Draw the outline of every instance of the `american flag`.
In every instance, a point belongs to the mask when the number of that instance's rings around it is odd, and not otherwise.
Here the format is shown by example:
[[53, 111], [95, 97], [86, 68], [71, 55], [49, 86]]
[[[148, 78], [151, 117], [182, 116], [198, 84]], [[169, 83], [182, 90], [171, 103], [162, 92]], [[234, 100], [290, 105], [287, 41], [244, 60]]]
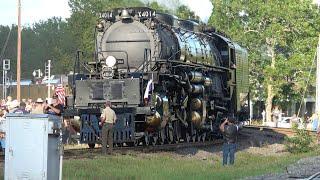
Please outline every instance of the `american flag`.
[[61, 85], [63, 84], [59, 84], [59, 85], [55, 87], [55, 93], [58, 97], [59, 104], [65, 105], [65, 90], [63, 86]]

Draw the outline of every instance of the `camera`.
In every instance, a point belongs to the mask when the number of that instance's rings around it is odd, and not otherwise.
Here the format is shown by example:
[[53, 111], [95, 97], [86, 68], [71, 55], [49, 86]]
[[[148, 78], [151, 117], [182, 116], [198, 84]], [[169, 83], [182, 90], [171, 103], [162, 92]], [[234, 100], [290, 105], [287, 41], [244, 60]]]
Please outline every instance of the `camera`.
[[52, 100], [53, 99], [49, 98], [46, 100], [46, 104], [52, 104]]

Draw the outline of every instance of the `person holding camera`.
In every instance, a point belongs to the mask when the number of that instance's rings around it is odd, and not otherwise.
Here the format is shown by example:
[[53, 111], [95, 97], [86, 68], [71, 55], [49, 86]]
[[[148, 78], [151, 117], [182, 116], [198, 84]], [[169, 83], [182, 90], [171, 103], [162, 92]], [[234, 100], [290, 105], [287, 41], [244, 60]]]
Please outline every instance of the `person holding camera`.
[[220, 126], [220, 129], [223, 135], [224, 142], [223, 147], [223, 165], [233, 165], [234, 163], [236, 148], [236, 144], [239, 128], [235, 123], [235, 118], [231, 116], [228, 116]]
[[58, 98], [57, 94], [56, 96], [55, 94], [52, 99], [50, 100], [52, 101], [46, 101], [46, 102], [43, 108], [44, 108], [44, 112], [45, 114], [49, 114], [59, 116], [61, 116], [63, 111], [63, 105], [59, 103]]
[[101, 120], [99, 124], [102, 126], [102, 153], [106, 154], [107, 143], [109, 145], [108, 154], [112, 154], [113, 146], [113, 126], [115, 123], [116, 119], [116, 115], [114, 111], [114, 110], [111, 109], [111, 103], [110, 101], [106, 101], [106, 107], [101, 114], [100, 120]]

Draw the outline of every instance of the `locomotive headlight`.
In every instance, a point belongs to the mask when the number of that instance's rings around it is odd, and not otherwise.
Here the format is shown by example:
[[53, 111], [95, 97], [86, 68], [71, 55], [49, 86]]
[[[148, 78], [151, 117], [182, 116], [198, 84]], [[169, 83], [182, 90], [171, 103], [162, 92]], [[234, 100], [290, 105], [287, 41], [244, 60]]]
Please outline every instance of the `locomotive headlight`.
[[110, 68], [114, 66], [115, 66], [116, 62], [116, 58], [113, 56], [109, 56], [106, 58], [106, 62], [105, 62], [108, 67]]

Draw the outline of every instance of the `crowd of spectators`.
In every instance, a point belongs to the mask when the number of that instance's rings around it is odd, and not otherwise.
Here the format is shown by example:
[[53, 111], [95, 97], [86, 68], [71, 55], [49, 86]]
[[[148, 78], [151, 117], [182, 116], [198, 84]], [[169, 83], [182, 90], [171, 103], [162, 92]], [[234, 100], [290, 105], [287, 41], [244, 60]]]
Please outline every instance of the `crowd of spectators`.
[[31, 113], [32, 114], [49, 114], [61, 116], [61, 114], [63, 110], [63, 105], [59, 103], [58, 98], [55, 94], [52, 98], [46, 98], [48, 99], [44, 100], [41, 98], [37, 98], [36, 100], [28, 99], [23, 99], [19, 102], [18, 100], [13, 100], [11, 96], [9, 96], [5, 99], [1, 100], [0, 109], [0, 116], [4, 118], [7, 113], [12, 113], [27, 114]]
[[49, 114], [53, 115], [62, 116], [61, 115], [63, 111], [63, 105], [59, 103], [58, 98], [55, 94], [52, 98], [46, 98], [48, 99], [44, 100], [41, 98], [37, 98], [36, 100], [30, 99], [23, 99], [19, 102], [18, 100], [13, 100], [11, 96], [9, 96], [5, 99], [1, 99], [0, 110], [0, 144], [3, 149], [5, 145], [4, 146], [5, 140], [4, 142], [5, 134], [5, 118], [7, 113], [24, 114]]

